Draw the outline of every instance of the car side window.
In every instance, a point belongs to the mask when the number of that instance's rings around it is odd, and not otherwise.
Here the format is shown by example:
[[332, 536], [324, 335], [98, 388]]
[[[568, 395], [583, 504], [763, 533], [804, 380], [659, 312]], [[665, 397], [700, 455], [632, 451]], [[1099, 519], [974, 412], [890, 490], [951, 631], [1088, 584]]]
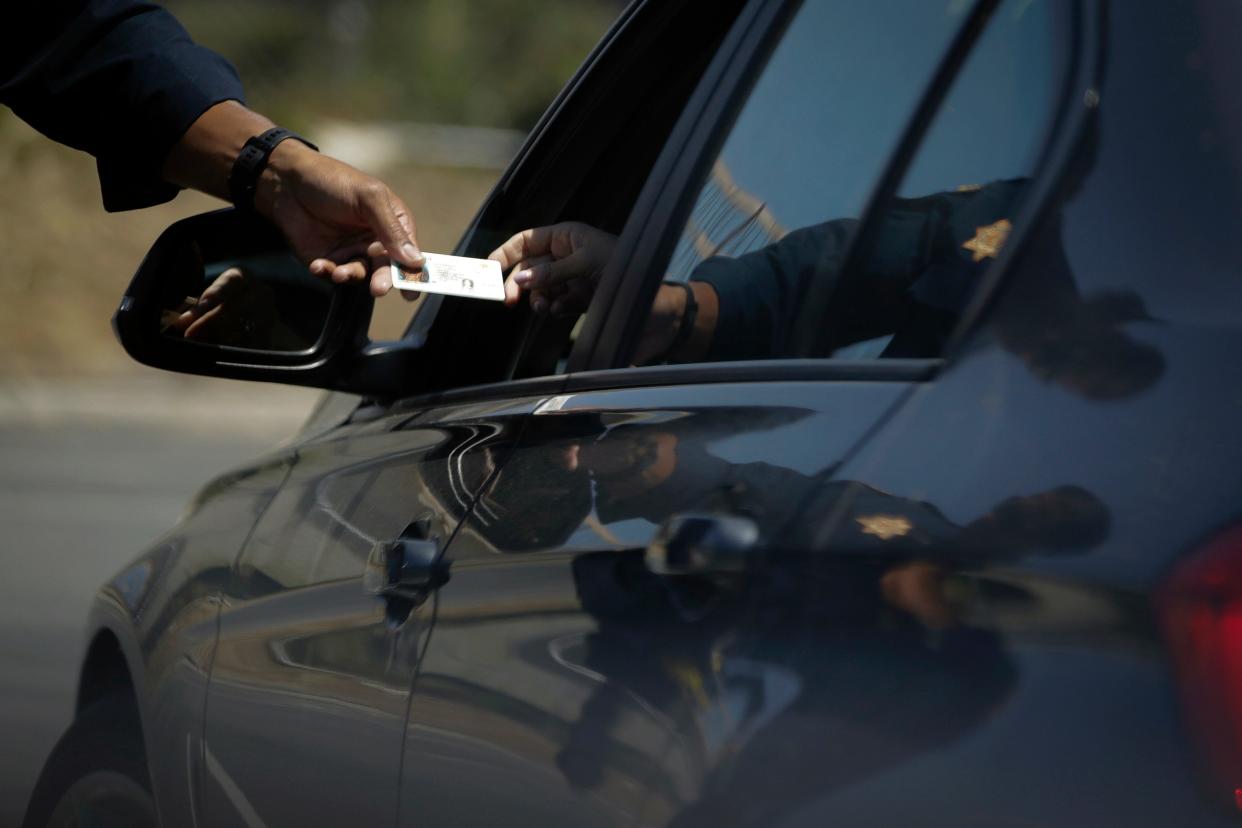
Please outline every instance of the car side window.
[[1054, 4], [1014, 0], [1000, 3], [950, 88], [894, 195], [870, 213], [873, 223], [860, 233], [859, 220], [931, 77], [962, 23], [969, 3], [883, 0], [869, 3], [806, 3], [794, 16], [733, 123], [684, 226], [633, 354], [633, 363], [733, 361], [791, 356], [791, 330], [813, 284], [830, 296], [822, 322], [827, 331], [819, 356], [845, 359], [936, 356], [987, 265], [1000, 251], [1044, 140], [1057, 87]]

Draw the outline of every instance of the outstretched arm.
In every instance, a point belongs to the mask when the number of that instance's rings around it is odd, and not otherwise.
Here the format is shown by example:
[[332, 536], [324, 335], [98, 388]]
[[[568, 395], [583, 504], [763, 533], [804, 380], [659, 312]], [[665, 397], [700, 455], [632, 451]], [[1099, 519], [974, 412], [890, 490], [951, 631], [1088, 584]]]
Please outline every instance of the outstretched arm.
[[[244, 91], [233, 67], [219, 55], [194, 43], [176, 19], [161, 6], [136, 0], [68, 0], [25, 5], [21, 21], [14, 20], [0, 32], [0, 102], [52, 139], [96, 156], [105, 208], [111, 211], [134, 209], [169, 201], [184, 186], [226, 198], [228, 173], [246, 140], [272, 126], [271, 121], [243, 106]], [[256, 208], [281, 228], [295, 250], [317, 275], [339, 280], [371, 278], [372, 293], [383, 294], [389, 289], [388, 256], [413, 270], [422, 267], [412, 221], [405, 205], [381, 182], [289, 139], [273, 152], [256, 194]]]
[[[391, 289], [390, 257], [411, 271], [422, 267], [413, 218], [404, 203], [382, 182], [292, 139], [282, 141], [271, 154], [255, 193], [255, 209], [283, 230], [297, 256], [308, 264], [313, 274], [339, 282], [370, 279], [371, 292], [379, 297]], [[229, 171], [247, 139], [270, 128], [273, 122], [232, 100], [217, 104], [197, 119], [169, 152], [162, 171], [167, 181], [227, 199]]]

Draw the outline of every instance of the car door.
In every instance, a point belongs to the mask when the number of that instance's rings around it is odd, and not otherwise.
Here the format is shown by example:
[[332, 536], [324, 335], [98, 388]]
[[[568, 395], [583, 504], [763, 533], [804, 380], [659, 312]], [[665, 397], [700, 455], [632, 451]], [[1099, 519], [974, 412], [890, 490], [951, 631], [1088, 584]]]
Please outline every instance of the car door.
[[[618, 252], [579, 330], [563, 389], [540, 403], [445, 553], [453, 576], [435, 593], [432, 628], [410, 702], [401, 799], [402, 825], [759, 823], [780, 810], [719, 795], [722, 773], [769, 724], [794, 717], [820, 675], [808, 670], [823, 642], [790, 634], [791, 623], [811, 599], [800, 565], [757, 567], [789, 541], [793, 517], [822, 497], [836, 470], [939, 366], [943, 318], [909, 327], [907, 307], [886, 303], [893, 279], [918, 277], [900, 257], [943, 211], [925, 200], [948, 189], [949, 215], [965, 199], [980, 216], [999, 207], [974, 200], [998, 197], [1016, 221], [1024, 192], [986, 192], [989, 179], [1031, 179], [1056, 105], [1056, 49], [1063, 17], [1045, 8], [1026, 16], [1021, 2], [977, 5], [888, 2], [873, 4], [749, 3], [685, 110], [619, 238]], [[715, 344], [705, 359], [632, 367], [636, 341], [659, 314], [648, 312], [667, 283], [708, 282], [721, 303]], [[1030, 71], [1039, 78], [1011, 130], [1013, 146], [982, 163], [947, 163], [945, 149], [968, 128], [956, 114], [987, 118], [989, 104], [1010, 105], [998, 92]], [[940, 263], [948, 278], [982, 278], [995, 257], [959, 247], [980, 235], [973, 225], [943, 262], [918, 261], [919, 274]], [[784, 294], [756, 280], [755, 271], [810, 249], [816, 258], [773, 278]], [[847, 317], [830, 352], [800, 350], [834, 313]], [[991, 58], [1017, 46], [1038, 59], [997, 74]], [[877, 282], [875, 290], [848, 289], [850, 255], [864, 257], [856, 272]], [[889, 532], [882, 513], [862, 513], [864, 538]], [[891, 182], [918, 187], [890, 210]], [[805, 791], [789, 785], [784, 809], [796, 809]], [[798, 601], [772, 604], [772, 594], [793, 594]], [[815, 301], [821, 306], [798, 321], [798, 310]], [[910, 184], [907, 167], [927, 174]], [[977, 111], [961, 104], [982, 94]]]
[[[407, 698], [426, 629], [417, 610], [422, 597], [413, 566], [426, 564], [456, 528], [491, 469], [488, 464], [506, 448], [534, 401], [517, 400], [489, 405], [442, 406], [423, 411], [387, 410], [378, 416], [361, 417], [289, 452], [290, 475], [255, 527], [234, 565], [223, 596], [205, 714], [201, 812], [212, 825], [386, 824], [394, 819]], [[395, 553], [407, 556], [404, 581], [392, 568]], [[450, 468], [454, 476], [439, 486], [439, 475]]]

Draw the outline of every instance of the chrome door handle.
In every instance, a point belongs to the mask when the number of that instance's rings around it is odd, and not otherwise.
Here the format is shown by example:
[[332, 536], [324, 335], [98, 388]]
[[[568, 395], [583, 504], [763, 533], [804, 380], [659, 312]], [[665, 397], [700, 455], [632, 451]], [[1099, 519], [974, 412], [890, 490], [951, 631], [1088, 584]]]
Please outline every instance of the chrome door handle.
[[656, 574], [669, 576], [744, 572], [750, 568], [752, 556], [759, 542], [759, 529], [751, 519], [736, 515], [705, 513], [685, 513], [673, 516], [666, 520], [646, 551], [645, 562], [648, 569]]

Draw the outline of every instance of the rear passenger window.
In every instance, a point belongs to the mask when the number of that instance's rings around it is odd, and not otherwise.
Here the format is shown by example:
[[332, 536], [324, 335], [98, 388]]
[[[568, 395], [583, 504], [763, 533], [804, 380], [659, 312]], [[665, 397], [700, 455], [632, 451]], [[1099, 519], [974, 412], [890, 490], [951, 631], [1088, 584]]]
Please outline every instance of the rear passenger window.
[[[821, 356], [849, 359], [937, 356], [984, 271], [1003, 246], [1045, 138], [1057, 88], [1058, 22], [1049, 2], [1010, 0], [999, 5], [936, 115], [898, 189], [874, 214], [874, 222], [860, 233], [859, 219], [920, 98], [971, 4], [922, 0], [873, 0], [867, 3], [807, 2], [793, 18], [731, 128], [684, 227], [634, 355], [635, 364], [761, 359], [789, 356], [792, 327], [813, 285], [830, 298], [822, 317]], [[844, 272], [854, 240], [863, 245], [849, 260], [858, 264]]]

